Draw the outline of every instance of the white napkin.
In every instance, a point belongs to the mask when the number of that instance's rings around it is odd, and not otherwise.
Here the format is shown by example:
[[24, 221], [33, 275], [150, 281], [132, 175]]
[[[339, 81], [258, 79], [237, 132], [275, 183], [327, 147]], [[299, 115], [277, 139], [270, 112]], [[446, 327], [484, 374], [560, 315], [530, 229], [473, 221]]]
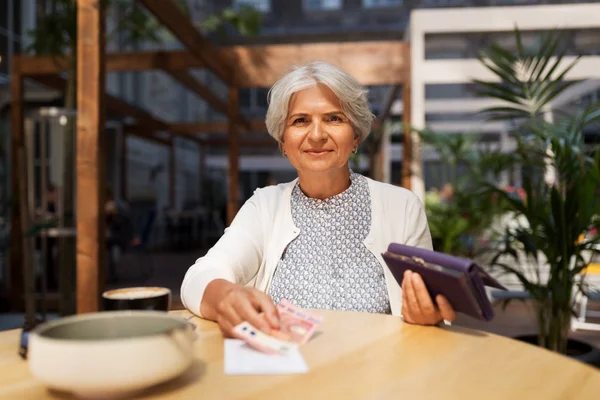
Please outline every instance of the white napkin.
[[228, 375], [248, 375], [271, 374], [287, 374], [304, 373], [308, 372], [308, 368], [300, 352], [297, 348], [292, 350], [285, 354], [266, 354], [259, 351], [246, 344], [243, 340], [235, 339], [225, 339], [224, 346], [224, 372]]

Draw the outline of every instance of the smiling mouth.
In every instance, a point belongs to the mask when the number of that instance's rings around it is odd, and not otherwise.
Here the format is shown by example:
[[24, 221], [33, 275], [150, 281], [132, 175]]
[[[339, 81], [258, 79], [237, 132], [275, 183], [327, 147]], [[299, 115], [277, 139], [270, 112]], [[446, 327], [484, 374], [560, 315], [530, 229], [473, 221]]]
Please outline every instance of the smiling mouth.
[[310, 155], [317, 156], [318, 156], [327, 154], [333, 151], [329, 150], [308, 150], [304, 152]]

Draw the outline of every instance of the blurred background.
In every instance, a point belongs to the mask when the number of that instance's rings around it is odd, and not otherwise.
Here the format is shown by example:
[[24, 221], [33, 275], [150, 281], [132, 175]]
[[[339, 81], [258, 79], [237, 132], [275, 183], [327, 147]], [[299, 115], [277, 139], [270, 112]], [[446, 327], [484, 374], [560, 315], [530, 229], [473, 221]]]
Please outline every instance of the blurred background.
[[[597, 2], [514, 0], [190, 0], [177, 2], [199, 33], [218, 48], [360, 42], [407, 43], [411, 54], [408, 91], [399, 85], [367, 85], [373, 113], [378, 117], [373, 134], [351, 161], [353, 170], [389, 183], [409, 186], [425, 203], [436, 250], [473, 258], [484, 264], [510, 288], [509, 294], [488, 292], [499, 313], [494, 323], [483, 325], [464, 317], [459, 323], [507, 335], [535, 334], [540, 312], [539, 299], [553, 292], [546, 278], [554, 270], [548, 237], [529, 230], [527, 241], [514, 230], [516, 221], [525, 220], [529, 228], [541, 220], [555, 221], [552, 210], [543, 211], [552, 187], [581, 180], [598, 166], [593, 162], [600, 131], [597, 106], [600, 94], [600, 24], [592, 19], [600, 14]], [[228, 223], [228, 197], [231, 155], [227, 134], [227, 113], [213, 105], [228, 102], [228, 85], [209, 68], [190, 68], [188, 76], [161, 70], [106, 72], [106, 93], [116, 100], [106, 116], [103, 155], [106, 167], [106, 241], [105, 288], [156, 284], [171, 288], [178, 304], [178, 290], [186, 270], [219, 238]], [[30, 226], [20, 232], [31, 239], [33, 300], [37, 311], [50, 318], [75, 312], [75, 269], [68, 269], [68, 241], [74, 239], [74, 168], [76, 103], [69, 89], [71, 69], [59, 60], [72, 53], [77, 28], [71, 0], [0, 0], [0, 329], [18, 328], [23, 324], [24, 300], [22, 266], [13, 253], [21, 239], [10, 238], [16, 209], [31, 216]], [[267, 87], [239, 88], [239, 113], [256, 126], [239, 148], [238, 207], [259, 187], [293, 180], [297, 174], [261, 125], [267, 111]], [[570, 266], [569, 288], [575, 287], [569, 320], [582, 323], [573, 335], [585, 342], [600, 345], [596, 285], [600, 281], [595, 252], [598, 181], [583, 182], [589, 192], [577, 192], [577, 200], [591, 196], [581, 223], [564, 241], [581, 237], [581, 247], [572, 251], [586, 258]], [[137, 1], [114, 0], [106, 10], [106, 53], [182, 51], [187, 47]], [[57, 59], [66, 90], [42, 73], [23, 81], [23, 168], [15, 172], [12, 118], [15, 91], [11, 92], [12, 62], [15, 55], [43, 56]], [[562, 175], [559, 144], [589, 156], [580, 175]], [[14, 180], [27, 175], [26, 202], [17, 207]], [[532, 152], [527, 136], [532, 134], [551, 155]], [[505, 29], [506, 21], [526, 19], [523, 15], [535, 16], [523, 25]], [[525, 204], [532, 204], [539, 199], [538, 214], [518, 208]], [[487, 86], [481, 82], [493, 75], [503, 84]], [[533, 254], [543, 254], [550, 262], [530, 262]], [[555, 160], [554, 178], [548, 176], [547, 160]], [[215, 94], [211, 101], [198, 95], [204, 88]], [[544, 195], [529, 183], [546, 182]], [[562, 128], [575, 118], [579, 118], [577, 128]], [[407, 142], [412, 144], [411, 160], [405, 160]], [[579, 63], [562, 76], [558, 74], [573, 62]], [[587, 276], [585, 287], [576, 288], [581, 276]], [[478, 63], [491, 58], [487, 72]], [[563, 189], [565, 210], [572, 203]], [[500, 257], [511, 258], [497, 268]], [[504, 308], [506, 300], [520, 300]], [[527, 59], [522, 69], [513, 67]]]

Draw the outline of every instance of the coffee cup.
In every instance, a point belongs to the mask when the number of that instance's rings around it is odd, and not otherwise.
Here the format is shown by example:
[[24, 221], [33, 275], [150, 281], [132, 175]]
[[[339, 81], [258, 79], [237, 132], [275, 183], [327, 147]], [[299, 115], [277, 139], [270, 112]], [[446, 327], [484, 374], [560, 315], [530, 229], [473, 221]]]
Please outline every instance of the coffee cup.
[[163, 287], [131, 287], [127, 288], [123, 288], [106, 291], [102, 294], [103, 300], [103, 308], [107, 311], [130, 310], [142, 310], [169, 311], [171, 303], [171, 293], [170, 289]]

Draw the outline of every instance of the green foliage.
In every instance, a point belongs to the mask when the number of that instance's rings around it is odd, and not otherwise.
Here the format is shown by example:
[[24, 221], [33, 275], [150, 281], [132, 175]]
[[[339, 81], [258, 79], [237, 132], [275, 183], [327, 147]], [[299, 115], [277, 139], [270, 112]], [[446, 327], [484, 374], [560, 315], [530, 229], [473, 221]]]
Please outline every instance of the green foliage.
[[70, 0], [52, 0], [47, 4], [47, 8], [44, 17], [39, 19], [35, 30], [28, 32], [32, 41], [27, 51], [32, 52], [37, 55], [64, 55], [71, 51], [72, 46], [76, 43], [77, 35], [77, 14], [76, 1]]
[[220, 36], [226, 36], [226, 26], [231, 26], [243, 36], [253, 36], [259, 33], [262, 20], [262, 14], [252, 6], [246, 5], [240, 5], [237, 9], [231, 8], [226, 8], [219, 14], [212, 15], [205, 19], [201, 24], [201, 29], [207, 33], [215, 33]]
[[[516, 150], [508, 154], [479, 150], [474, 146], [478, 138], [470, 135], [439, 135], [425, 130], [419, 132], [423, 140], [438, 152], [443, 162], [441, 181], [451, 183], [455, 195], [443, 202], [432, 201], [431, 193], [426, 201], [432, 236], [440, 241], [442, 252], [461, 253], [461, 237], [470, 232], [480, 232], [500, 214], [510, 215], [511, 221], [500, 234], [499, 246], [493, 249], [492, 266], [517, 277], [533, 300], [537, 315], [539, 344], [554, 351], [565, 352], [575, 291], [586, 290], [585, 275], [581, 274], [600, 244], [600, 182], [600, 149], [585, 147], [583, 131], [600, 122], [600, 103], [571, 114], [556, 109], [552, 103], [559, 95], [577, 82], [564, 79], [577, 62], [565, 63], [561, 36], [555, 32], [540, 35], [539, 46], [524, 48], [520, 32], [515, 29], [516, 50], [515, 54], [495, 44], [482, 51], [479, 60], [497, 79], [493, 82], [475, 81], [478, 95], [500, 101], [503, 105], [482, 110], [492, 120], [510, 121], [516, 127], [512, 133], [516, 140]], [[523, 170], [523, 186], [517, 193], [498, 184], [498, 174], [516, 166]], [[551, 108], [554, 118], [544, 118]], [[469, 213], [476, 218], [465, 218]]]
[[[600, 236], [590, 234], [592, 228], [598, 228], [600, 175], [600, 153], [597, 148], [588, 152], [584, 145], [583, 133], [586, 128], [600, 119], [600, 103], [590, 106], [573, 115], [560, 113], [553, 124], [544, 120], [543, 114], [551, 105], [551, 101], [575, 82], [563, 79], [576, 63], [564, 64], [564, 53], [554, 54], [560, 43], [560, 37], [554, 33], [544, 35], [540, 48], [535, 52], [524, 50], [517, 30], [517, 54], [513, 55], [496, 46], [482, 54], [482, 63], [500, 79], [499, 83], [480, 83], [479, 94], [505, 101], [507, 106], [485, 110], [496, 120], [518, 120], [517, 150], [513, 153], [514, 161], [526, 168], [523, 178], [524, 199], [516, 197], [490, 180], [486, 182], [486, 188], [504, 201], [508, 209], [526, 222], [505, 229], [502, 245], [494, 259], [494, 264], [517, 277], [534, 300], [538, 314], [540, 344], [556, 351], [565, 352], [570, 315], [572, 311], [574, 290], [581, 290], [584, 284], [578, 280], [600, 241]], [[534, 273], [527, 274], [521, 266], [528, 264], [533, 265]], [[549, 172], [554, 179], [544, 179]]]
[[[48, 3], [45, 15], [39, 20], [35, 29], [29, 32], [32, 42], [27, 51], [39, 55], [53, 55], [57, 56], [66, 55], [74, 51], [77, 41], [77, 5], [75, 0], [53, 0]], [[107, 36], [109, 40], [117, 31], [123, 34], [125, 44], [135, 44], [143, 41], [160, 42], [160, 35], [163, 29], [157, 20], [138, 2], [129, 0], [104, 0], [101, 5], [120, 14], [114, 32], [108, 32]]]
[[430, 145], [440, 156], [441, 165], [432, 171], [437, 187], [441, 189], [445, 198], [441, 199], [437, 189], [426, 194], [425, 205], [432, 238], [437, 250], [452, 254], [473, 257], [476, 250], [473, 242], [490, 226], [495, 217], [503, 211], [502, 203], [490, 193], [482, 193], [478, 183], [489, 177], [496, 179], [504, 168], [512, 163], [512, 156], [495, 151], [478, 150], [475, 146], [479, 139], [478, 135], [448, 135], [438, 134], [426, 129], [417, 131], [424, 144]]
[[[48, 3], [44, 17], [39, 20], [36, 29], [29, 32], [32, 42], [26, 51], [39, 55], [48, 55], [63, 56], [74, 52], [77, 41], [77, 6], [75, 0], [53, 0]], [[145, 42], [162, 43], [170, 34], [143, 5], [131, 0], [105, 0], [101, 2], [110, 12], [114, 11], [118, 16], [114, 31], [107, 32], [107, 40], [111, 39], [117, 33], [121, 34], [122, 45], [133, 45]], [[256, 35], [260, 30], [261, 14], [250, 6], [241, 6], [237, 11], [230, 8], [225, 9], [221, 14], [209, 16], [203, 24], [203, 28], [209, 32], [224, 29], [224, 25], [229, 25], [236, 29], [242, 36]], [[185, 0], [178, 0], [177, 3], [187, 15], [188, 10]]]
[[114, 33], [109, 31], [107, 40], [117, 33], [122, 33], [124, 45], [134, 45], [148, 41], [152, 43], [160, 43], [166, 31], [159, 22], [141, 5], [137, 1], [125, 0], [109, 0], [106, 6], [116, 8], [120, 14]]
[[458, 206], [452, 202], [444, 202], [437, 191], [427, 192], [425, 199], [425, 204], [429, 227], [436, 250], [446, 253], [458, 255], [463, 255], [467, 252], [461, 239], [469, 230], [469, 219], [464, 216]]
[[515, 35], [517, 52], [514, 54], [498, 45], [494, 44], [480, 53], [479, 61], [501, 81], [497, 82], [487, 82], [479, 80], [473, 80], [479, 85], [478, 93], [482, 96], [506, 101], [505, 106], [488, 108], [483, 111], [491, 115], [493, 119], [501, 119], [538, 118], [556, 97], [566, 89], [580, 81], [566, 81], [564, 78], [577, 62], [576, 61], [565, 67], [563, 63], [566, 47], [557, 54], [561, 41], [562, 35], [554, 31], [542, 36], [541, 45], [530, 48], [524, 48], [519, 29], [515, 29]]

